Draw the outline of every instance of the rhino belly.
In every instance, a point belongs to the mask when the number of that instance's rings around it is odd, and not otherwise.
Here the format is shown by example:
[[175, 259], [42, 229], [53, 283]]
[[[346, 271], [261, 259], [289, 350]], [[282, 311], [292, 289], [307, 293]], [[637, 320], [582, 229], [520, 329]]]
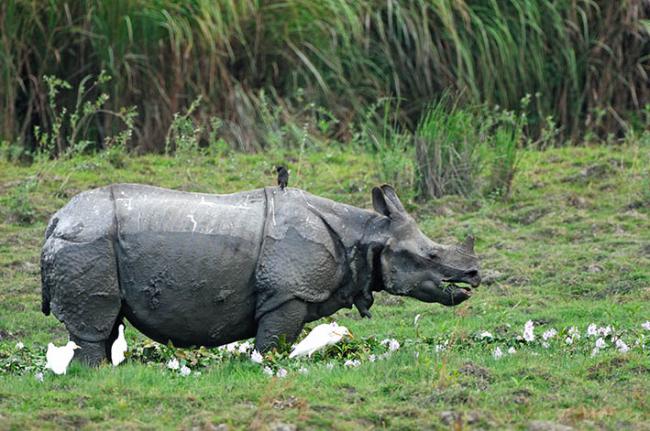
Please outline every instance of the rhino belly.
[[161, 233], [143, 232], [120, 237], [118, 251], [120, 286], [124, 300], [125, 315], [132, 324], [151, 338], [164, 343], [171, 341], [177, 346], [205, 345], [214, 346], [253, 336], [255, 332], [255, 296], [251, 279], [255, 266], [255, 259], [241, 239], [223, 235], [204, 235], [165, 232]]

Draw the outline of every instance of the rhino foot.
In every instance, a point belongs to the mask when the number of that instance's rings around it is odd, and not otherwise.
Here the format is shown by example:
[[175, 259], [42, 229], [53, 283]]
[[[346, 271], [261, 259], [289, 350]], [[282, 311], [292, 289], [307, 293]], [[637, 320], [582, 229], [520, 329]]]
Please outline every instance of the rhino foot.
[[308, 313], [308, 308], [307, 303], [301, 300], [295, 299], [285, 303], [273, 310], [263, 315], [259, 320], [255, 343], [256, 350], [260, 352], [266, 352], [278, 346], [279, 341], [283, 339], [288, 343], [292, 343], [295, 341], [302, 330]]
[[70, 340], [73, 341], [80, 346], [80, 349], [75, 350], [74, 359], [77, 360], [86, 365], [94, 367], [98, 366], [107, 359], [106, 350], [107, 341], [102, 341], [92, 342], [86, 341], [72, 335], [70, 335]]

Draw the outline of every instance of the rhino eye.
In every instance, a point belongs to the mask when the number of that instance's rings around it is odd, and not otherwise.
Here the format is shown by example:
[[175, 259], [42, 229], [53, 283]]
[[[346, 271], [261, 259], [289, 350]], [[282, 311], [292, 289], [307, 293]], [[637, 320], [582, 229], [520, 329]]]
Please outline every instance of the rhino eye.
[[427, 254], [427, 258], [431, 260], [436, 260], [438, 258], [438, 254], [434, 252], [428, 252]]

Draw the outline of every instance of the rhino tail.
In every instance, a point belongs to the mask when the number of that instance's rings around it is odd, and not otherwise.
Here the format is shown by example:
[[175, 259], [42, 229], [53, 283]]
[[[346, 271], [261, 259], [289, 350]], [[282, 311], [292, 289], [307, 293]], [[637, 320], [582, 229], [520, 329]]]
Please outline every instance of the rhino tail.
[[45, 243], [41, 255], [41, 275], [42, 297], [42, 306], [41, 308], [44, 315], [49, 315], [51, 311], [50, 300], [51, 302], [51, 289], [53, 269], [52, 266], [52, 261], [51, 257], [49, 258], [51, 252], [50, 247], [51, 245], [49, 240], [59, 221], [59, 217], [53, 217], [50, 221], [46, 230], [45, 237]]

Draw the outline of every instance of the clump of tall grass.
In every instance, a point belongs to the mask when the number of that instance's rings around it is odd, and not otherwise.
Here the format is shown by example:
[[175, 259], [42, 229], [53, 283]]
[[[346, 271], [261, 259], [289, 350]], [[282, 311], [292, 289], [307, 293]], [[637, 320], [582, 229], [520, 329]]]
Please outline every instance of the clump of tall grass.
[[[184, 112], [199, 95], [204, 101], [192, 115], [204, 123], [214, 116], [223, 120], [220, 132], [238, 149], [249, 151], [264, 147], [265, 132], [260, 130], [261, 93], [267, 95], [289, 116], [300, 100], [323, 107], [341, 121], [327, 132], [329, 137], [350, 137], [349, 125], [358, 122], [368, 104], [383, 97], [398, 97], [403, 123], [415, 127], [429, 104], [440, 96], [442, 90], [463, 91], [470, 105], [485, 103], [515, 110], [524, 94], [541, 92], [532, 104], [527, 133], [536, 135], [551, 115], [562, 140], [576, 138], [590, 128], [599, 136], [620, 134], [630, 121], [629, 113], [638, 110], [650, 97], [648, 43], [650, 36], [647, 21], [650, 11], [646, 0], [513, 0], [482, 2], [412, 0], [406, 3], [389, 0], [290, 0], [275, 2], [189, 0], [182, 2], [167, 0], [62, 1], [4, 0], [0, 6], [0, 139], [19, 143], [33, 151], [39, 143], [34, 131], [37, 125], [43, 133], [54, 134], [44, 76], [64, 77], [75, 89], [85, 77], [105, 70], [114, 78], [100, 89], [110, 97], [101, 109], [117, 111], [123, 106], [136, 105], [139, 113], [134, 138], [140, 151], [164, 151], [165, 135], [177, 112]], [[90, 125], [89, 140], [101, 144], [104, 138], [123, 126], [111, 115], [101, 115]], [[61, 93], [58, 104], [74, 110], [75, 94]]]
[[418, 174], [417, 192], [420, 197], [438, 198], [444, 195], [453, 194], [469, 197], [478, 193], [494, 198], [507, 198], [510, 194], [512, 182], [516, 173], [519, 151], [523, 143], [523, 130], [527, 123], [526, 109], [529, 101], [529, 97], [523, 98], [522, 113], [487, 107], [461, 108], [446, 96], [430, 107], [418, 125], [416, 132], [416, 162]]
[[480, 150], [484, 143], [479, 129], [480, 122], [475, 113], [458, 108], [455, 104], [448, 108], [447, 100], [443, 100], [431, 106], [418, 126], [416, 133], [416, 154], [419, 177], [419, 195], [424, 196], [438, 198], [446, 194], [457, 194], [465, 196], [471, 195], [478, 188], [478, 174], [480, 173], [482, 160]]

